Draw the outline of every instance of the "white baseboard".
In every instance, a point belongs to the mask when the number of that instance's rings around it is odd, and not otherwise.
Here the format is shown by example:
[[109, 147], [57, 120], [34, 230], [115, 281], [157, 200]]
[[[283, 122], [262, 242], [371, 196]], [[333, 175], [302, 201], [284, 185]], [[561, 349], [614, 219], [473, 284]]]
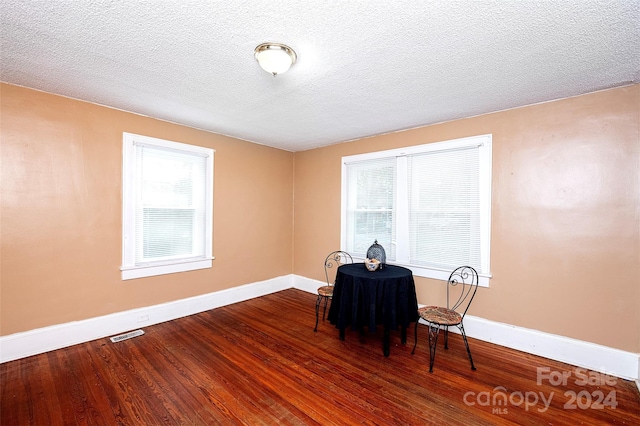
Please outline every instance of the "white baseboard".
[[293, 286], [294, 288], [308, 292], [313, 294], [317, 294], [319, 287], [327, 285], [325, 281], [321, 281], [300, 276], [294, 274]]
[[638, 363], [638, 375], [634, 378], [636, 379], [635, 382], [638, 389], [640, 392], [640, 358], [639, 356]]
[[567, 337], [492, 321], [477, 317], [466, 315], [464, 321], [465, 332], [470, 337], [540, 356], [609, 375], [631, 380], [639, 380], [640, 354], [628, 352], [613, 348]]
[[[113, 335], [190, 315], [294, 287], [315, 295], [324, 282], [295, 275], [288, 275], [190, 298], [153, 306], [126, 311], [100, 317], [42, 328], [0, 337], [0, 362], [5, 362]], [[465, 319], [465, 330], [470, 337], [606, 374], [636, 381], [640, 390], [640, 354], [628, 352], [566, 337], [492, 321], [468, 315]]]
[[203, 295], [152, 306], [125, 311], [99, 317], [41, 328], [28, 331], [0, 337], [0, 363], [14, 360], [62, 348], [81, 343], [168, 321], [261, 296], [293, 287], [293, 275], [287, 275], [260, 282], [239, 286]]

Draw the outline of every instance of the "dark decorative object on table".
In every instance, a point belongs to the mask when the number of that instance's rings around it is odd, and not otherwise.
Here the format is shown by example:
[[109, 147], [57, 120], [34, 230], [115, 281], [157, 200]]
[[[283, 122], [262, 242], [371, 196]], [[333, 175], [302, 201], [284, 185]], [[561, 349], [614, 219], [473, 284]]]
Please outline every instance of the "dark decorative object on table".
[[368, 270], [373, 271], [377, 269], [383, 269], [386, 262], [386, 253], [383, 247], [375, 240], [374, 244], [371, 245], [367, 251], [366, 259], [365, 264]]

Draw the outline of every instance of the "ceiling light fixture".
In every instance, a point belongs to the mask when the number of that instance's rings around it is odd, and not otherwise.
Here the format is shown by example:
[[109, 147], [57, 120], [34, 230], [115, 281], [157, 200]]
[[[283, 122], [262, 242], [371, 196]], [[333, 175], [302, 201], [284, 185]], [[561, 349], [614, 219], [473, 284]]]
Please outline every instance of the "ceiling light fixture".
[[254, 53], [256, 59], [262, 68], [275, 76], [285, 72], [296, 62], [297, 56], [294, 50], [284, 44], [276, 43], [264, 43], [257, 46]]

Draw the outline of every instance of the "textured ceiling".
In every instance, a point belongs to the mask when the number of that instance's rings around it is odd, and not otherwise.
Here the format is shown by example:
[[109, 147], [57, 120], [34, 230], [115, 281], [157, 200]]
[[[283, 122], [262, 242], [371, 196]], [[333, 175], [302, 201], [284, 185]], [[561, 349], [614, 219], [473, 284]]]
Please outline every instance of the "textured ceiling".
[[[298, 151], [369, 136], [561, 98], [640, 81], [640, 0], [541, 0], [359, 1], [295, 0], [246, 1], [130, 0], [1, 0], [0, 5], [0, 79], [6, 82], [105, 105], [291, 151]], [[285, 74], [275, 77], [261, 70], [253, 56], [254, 47], [268, 40], [288, 44], [297, 52], [298, 62]]]

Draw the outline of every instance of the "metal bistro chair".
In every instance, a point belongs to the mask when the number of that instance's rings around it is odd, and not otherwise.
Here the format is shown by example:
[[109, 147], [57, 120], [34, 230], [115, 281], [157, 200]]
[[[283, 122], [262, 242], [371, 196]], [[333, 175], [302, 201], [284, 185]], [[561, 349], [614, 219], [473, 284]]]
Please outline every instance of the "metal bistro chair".
[[327, 256], [324, 263], [324, 268], [327, 285], [318, 288], [318, 295], [315, 308], [316, 314], [316, 322], [314, 332], [318, 331], [317, 330], [319, 319], [319, 310], [321, 302], [324, 301], [323, 320], [325, 319], [328, 300], [332, 298], [335, 281], [335, 272], [330, 275], [329, 271], [333, 268], [337, 269], [341, 264], [353, 263], [353, 258], [349, 253], [342, 251], [334, 251]]
[[[437, 340], [441, 328], [444, 329], [445, 349], [448, 349], [448, 327], [455, 326], [460, 330], [470, 361], [472, 370], [476, 370], [474, 365], [463, 325], [463, 319], [475, 295], [478, 284], [478, 275], [475, 269], [469, 266], [463, 266], [455, 269], [451, 274], [447, 282], [447, 307], [429, 306], [418, 309], [419, 317], [425, 321], [429, 327], [429, 339], [430, 361], [429, 372], [433, 372], [433, 368], [435, 357]], [[418, 321], [416, 321], [415, 332], [415, 341], [412, 353], [414, 353], [417, 345], [418, 327]]]

